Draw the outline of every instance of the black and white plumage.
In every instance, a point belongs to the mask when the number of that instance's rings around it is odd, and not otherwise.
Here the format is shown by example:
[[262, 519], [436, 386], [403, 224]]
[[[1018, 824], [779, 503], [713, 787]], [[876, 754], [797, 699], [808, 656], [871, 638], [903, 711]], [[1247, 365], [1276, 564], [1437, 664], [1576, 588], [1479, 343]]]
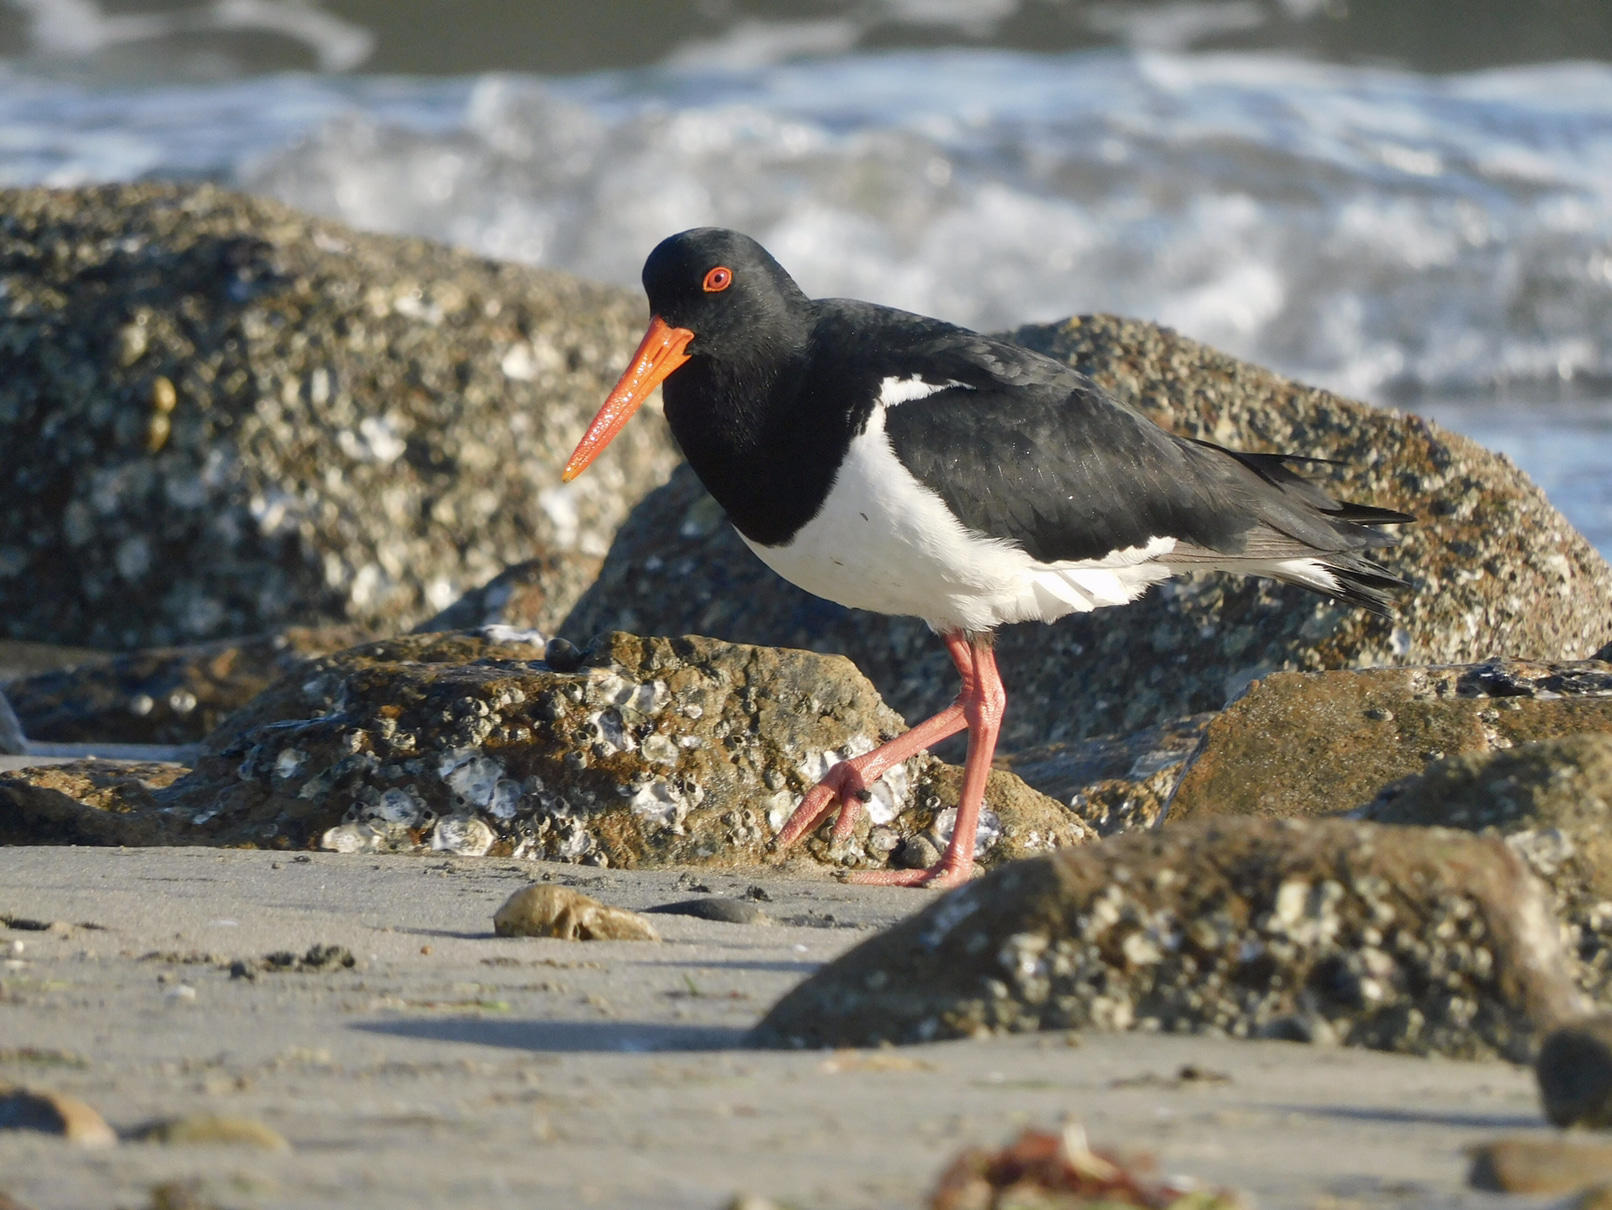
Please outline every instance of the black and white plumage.
[[[1168, 433], [1059, 361], [940, 321], [853, 300], [809, 300], [761, 245], [735, 232], [706, 227], [671, 237], [651, 252], [642, 275], [655, 318], [639, 352], [568, 463], [566, 478], [579, 474], [659, 382], [667, 418], [686, 458], [752, 550], [775, 571], [807, 591], [851, 607], [923, 618], [946, 640], [965, 683], [957, 706], [879, 750], [835, 770], [786, 825], [779, 840], [789, 843], [841, 804], [836, 836], [848, 834], [864, 784], [923, 745], [968, 726], [972, 735], [957, 835], [980, 804], [967, 802], [972, 781], [982, 796], [1003, 697], [988, 638], [1000, 624], [1060, 617], [1132, 601], [1151, 584], [1181, 572], [1212, 568], [1282, 579], [1382, 613], [1400, 581], [1370, 559], [1370, 552], [1393, 541], [1372, 525], [1411, 520], [1405, 514], [1335, 501], [1276, 455], [1238, 453]], [[971, 820], [965, 842], [954, 842], [934, 877], [949, 882], [969, 875], [973, 841]]]

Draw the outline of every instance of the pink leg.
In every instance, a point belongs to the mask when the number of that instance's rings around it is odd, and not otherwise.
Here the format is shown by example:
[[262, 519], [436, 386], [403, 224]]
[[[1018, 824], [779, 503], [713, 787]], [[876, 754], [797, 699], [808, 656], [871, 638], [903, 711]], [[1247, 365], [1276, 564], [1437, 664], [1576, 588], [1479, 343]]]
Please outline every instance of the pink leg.
[[972, 652], [965, 638], [958, 633], [942, 636], [963, 680], [963, 690], [952, 706], [869, 753], [840, 762], [803, 799], [778, 834], [777, 844], [784, 848], [818, 826], [838, 804], [841, 810], [831, 839], [837, 843], [849, 837], [868, 794], [867, 785], [878, 780], [889, 769], [922, 750], [962, 730], [967, 725], [963, 703], [974, 677]]
[[963, 680], [959, 697], [951, 707], [872, 752], [840, 763], [806, 796], [779, 833], [778, 844], [785, 847], [815, 827], [839, 804], [841, 809], [831, 838], [838, 843], [850, 835], [867, 794], [867, 785], [913, 754], [967, 727], [970, 739], [955, 831], [942, 861], [931, 870], [858, 872], [851, 875], [852, 881], [908, 885], [955, 885], [971, 876], [975, 837], [986, 784], [1005, 706], [1005, 695], [991, 648], [958, 632], [941, 636]]
[[853, 872], [850, 881], [870, 884], [951, 887], [968, 881], [972, 875], [976, 836], [985, 790], [1006, 704], [1005, 692], [991, 647], [982, 642], [971, 642], [974, 676], [965, 680], [963, 707], [970, 736], [953, 836], [939, 863], [928, 870], [889, 870]]

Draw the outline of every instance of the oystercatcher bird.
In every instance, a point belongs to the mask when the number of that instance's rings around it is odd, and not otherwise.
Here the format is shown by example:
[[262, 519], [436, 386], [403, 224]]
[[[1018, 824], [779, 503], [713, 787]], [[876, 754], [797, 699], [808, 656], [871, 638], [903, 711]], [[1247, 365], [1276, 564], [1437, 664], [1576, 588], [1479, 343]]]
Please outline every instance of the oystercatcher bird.
[[702, 227], [670, 237], [653, 249], [641, 275], [653, 317], [642, 343], [563, 470], [570, 482], [599, 454], [659, 383], [669, 426], [691, 466], [750, 548], [777, 573], [811, 593], [850, 607], [922, 618], [942, 637], [962, 679], [954, 705], [866, 755], [839, 763], [809, 792], [778, 834], [779, 845], [790, 845], [839, 808], [833, 839], [847, 839], [872, 781], [920, 750], [967, 727], [970, 740], [953, 837], [934, 868], [855, 874], [863, 882], [951, 885], [971, 877], [976, 828], [1006, 700], [991, 644], [997, 626], [1127, 604], [1152, 584], [1182, 572], [1215, 568], [1287, 581], [1382, 614], [1402, 582], [1365, 554], [1395, 541], [1371, 526], [1412, 520], [1407, 514], [1337, 501], [1290, 469], [1284, 455], [1240, 453], [1166, 432], [1068, 366], [1040, 354], [941, 321], [859, 301], [809, 298], [758, 242], [731, 230]]

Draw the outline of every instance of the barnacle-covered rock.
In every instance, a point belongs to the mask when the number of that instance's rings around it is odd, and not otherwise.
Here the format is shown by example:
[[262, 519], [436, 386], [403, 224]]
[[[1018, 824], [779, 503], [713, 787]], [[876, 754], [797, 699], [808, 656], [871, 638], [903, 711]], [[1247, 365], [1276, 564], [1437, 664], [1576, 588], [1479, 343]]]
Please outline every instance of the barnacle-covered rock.
[[[808, 788], [837, 760], [868, 751], [905, 727], [847, 660], [806, 652], [739, 646], [702, 638], [642, 638], [618, 632], [605, 637], [576, 664], [550, 665], [538, 637], [492, 628], [486, 631], [421, 634], [377, 642], [309, 662], [224, 723], [204, 744], [196, 769], [163, 797], [162, 808], [188, 821], [193, 842], [323, 847], [344, 851], [435, 849], [474, 856], [491, 853], [618, 865], [772, 862], [771, 838]], [[854, 833], [846, 843], [832, 846], [827, 826], [784, 856], [807, 869], [813, 860], [835, 867], [877, 867], [909, 860], [926, 843], [945, 844], [958, 788], [955, 770], [923, 755], [881, 778]], [[1076, 817], [1007, 773], [996, 773], [988, 790], [980, 857], [986, 864], [1083, 841], [1091, 835]]]
[[676, 457], [663, 423], [647, 416], [625, 430], [584, 480], [562, 486], [559, 468], [642, 334], [643, 302], [634, 292], [583, 283], [564, 274], [495, 262], [424, 240], [360, 233], [273, 202], [198, 184], [148, 184], [0, 191], [0, 451], [0, 637], [127, 650], [336, 622], [396, 633], [440, 611], [470, 588], [543, 550], [602, 554], [628, 508], [669, 473]]
[[1601, 661], [1551, 662], [1492, 660], [1476, 665], [1274, 674], [1263, 678], [1209, 723], [1199, 749], [1178, 784], [1167, 814], [1171, 822], [1207, 815], [1243, 814], [1277, 816], [1320, 814], [1359, 807], [1393, 781], [1421, 772], [1428, 762], [1458, 755], [1493, 752], [1535, 740], [1590, 731], [1612, 732], [1612, 665]]
[[1566, 928], [1568, 952], [1578, 961], [1578, 982], [1604, 1006], [1612, 1008], [1612, 726], [1606, 730], [1520, 744], [1516, 747], [1454, 756], [1431, 763], [1423, 773], [1392, 784], [1356, 815], [1382, 823], [1445, 826], [1500, 835], [1552, 890], [1557, 914]]
[[1583, 1004], [1568, 974], [1544, 890], [1517, 855], [1500, 841], [1445, 829], [1388, 827], [1349, 821], [1243, 819], [1168, 826], [1009, 866], [950, 894], [830, 964], [781, 1000], [754, 1031], [757, 1043], [774, 1046], [868, 1045], [1042, 1029], [1135, 1029], [1324, 1041], [1411, 1053], [1528, 1059], [1544, 1033], [1576, 1014]]

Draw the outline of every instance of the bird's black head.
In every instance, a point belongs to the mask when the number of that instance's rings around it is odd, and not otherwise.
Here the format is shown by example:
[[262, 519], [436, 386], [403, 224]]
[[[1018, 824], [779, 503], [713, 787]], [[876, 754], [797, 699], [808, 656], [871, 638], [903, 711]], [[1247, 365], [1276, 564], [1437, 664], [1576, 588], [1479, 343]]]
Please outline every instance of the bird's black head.
[[729, 229], [709, 227], [689, 230], [667, 238], [648, 255], [641, 278], [653, 313], [672, 327], [691, 331], [695, 336], [686, 349], [690, 356], [707, 356], [724, 361], [743, 361], [802, 339], [809, 302], [790, 276], [757, 241]]
[[[692, 361], [677, 385], [693, 396], [757, 396], [804, 352], [812, 329], [812, 304], [766, 250], [747, 236], [721, 228], [698, 228], [667, 238], [651, 252], [642, 274], [652, 313], [650, 327], [627, 369], [588, 428], [561, 475], [566, 482], [576, 477], [608, 444], [655, 387]], [[710, 389], [719, 380], [729, 384], [725, 392]]]

